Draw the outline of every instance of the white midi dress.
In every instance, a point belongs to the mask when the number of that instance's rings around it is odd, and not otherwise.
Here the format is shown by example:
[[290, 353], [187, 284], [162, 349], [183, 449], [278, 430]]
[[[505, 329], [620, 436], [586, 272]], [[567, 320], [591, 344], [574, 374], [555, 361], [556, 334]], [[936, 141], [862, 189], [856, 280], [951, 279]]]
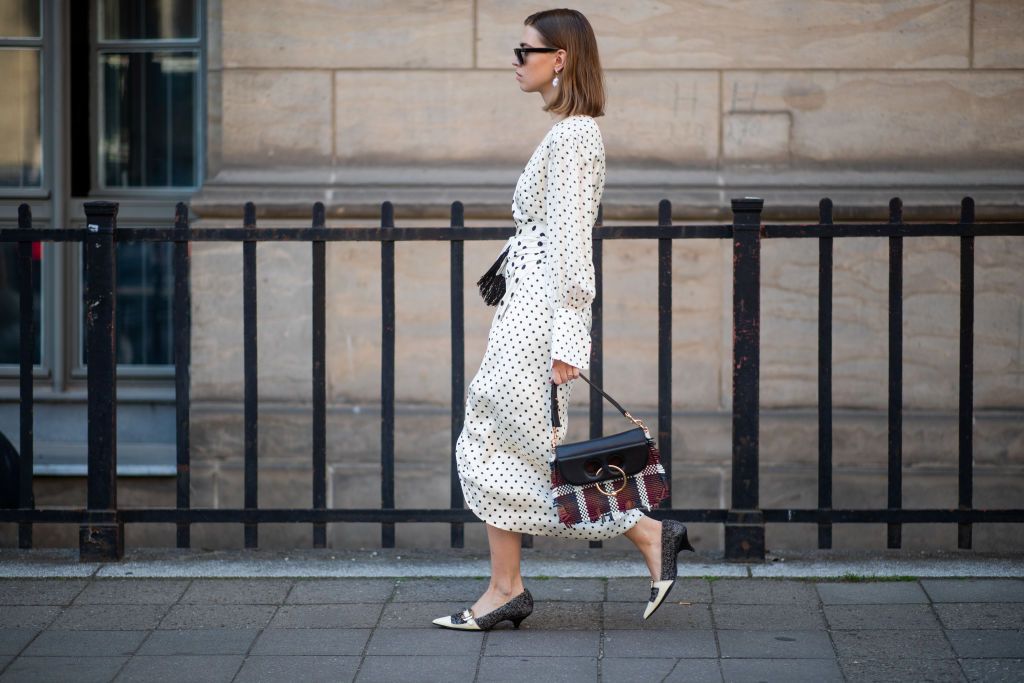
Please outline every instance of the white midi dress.
[[[482, 520], [498, 528], [536, 535], [593, 540], [612, 538], [633, 527], [644, 514], [640, 510], [614, 511], [592, 523], [588, 521], [569, 527], [560, 522], [551, 492], [552, 428], [550, 409], [551, 368], [556, 358], [585, 371], [590, 366], [592, 302], [596, 294], [593, 263], [592, 234], [605, 182], [605, 154], [600, 130], [593, 117], [580, 115], [564, 118], [552, 126], [531, 157], [517, 183], [511, 208], [517, 231], [498, 251], [509, 250], [498, 272], [505, 276], [505, 293], [495, 309], [481, 366], [468, 386], [464, 425], [456, 443], [456, 464], [466, 505]], [[566, 436], [570, 395], [579, 378], [557, 385], [559, 417], [558, 442]]]

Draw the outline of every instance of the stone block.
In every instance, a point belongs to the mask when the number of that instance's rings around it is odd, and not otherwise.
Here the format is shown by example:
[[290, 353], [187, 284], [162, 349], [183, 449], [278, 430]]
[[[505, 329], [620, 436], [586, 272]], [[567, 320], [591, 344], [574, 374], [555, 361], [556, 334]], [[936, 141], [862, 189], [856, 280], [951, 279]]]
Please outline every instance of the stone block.
[[175, 656], [192, 655], [214, 655], [247, 654], [260, 631], [253, 629], [227, 629], [158, 630], [151, 633], [143, 646], [139, 651], [139, 655], [171, 655]]
[[675, 658], [646, 658], [642, 659], [625, 657], [604, 657], [601, 664], [602, 676], [615, 681], [636, 679], [641, 680], [656, 680], [668, 683], [722, 683], [718, 659], [689, 659], [679, 663]]
[[1024, 622], [1024, 604], [1019, 603], [1001, 604], [986, 603], [974, 604], [949, 603], [935, 605], [935, 610], [944, 628], [949, 629], [1010, 629], [1019, 628]]
[[70, 683], [82, 681], [111, 681], [120, 671], [129, 657], [20, 657], [11, 662], [4, 672], [4, 677], [11, 681], [57, 681]]
[[0, 655], [17, 655], [28, 644], [35, 638], [38, 632], [34, 629], [4, 628], [0, 630]]
[[362, 659], [362, 664], [359, 670], [359, 680], [369, 683], [390, 683], [396, 680], [429, 680], [441, 683], [454, 680], [466, 680], [473, 677], [478, 667], [478, 660], [476, 656], [425, 654], [412, 657], [378, 656], [367, 656]]
[[896, 680], [965, 681], [956, 659], [895, 658], [871, 656], [857, 659], [841, 659], [839, 663], [848, 680], [869, 683], [883, 683]]
[[55, 630], [150, 630], [156, 628], [168, 610], [168, 605], [76, 605], [66, 608], [49, 627]]
[[0, 629], [33, 630], [37, 631], [46, 628], [61, 612], [61, 608], [57, 606], [5, 606], [0, 612]]
[[388, 578], [347, 578], [345, 579], [313, 579], [296, 581], [286, 600], [287, 604], [328, 604], [358, 602], [387, 602], [394, 591], [396, 580]]
[[241, 666], [244, 658], [240, 655], [200, 655], [186, 656], [177, 655], [173, 656], [136, 656], [129, 660], [120, 673], [119, 679], [128, 682], [151, 683], [155, 681], [189, 680], [196, 681], [231, 681]]
[[418, 0], [395, 6], [373, 2], [326, 2], [303, 0], [285, 5], [268, 0], [224, 0], [222, 14], [223, 59], [226, 67], [250, 67], [306, 69], [367, 69], [400, 68], [463, 69], [473, 67], [473, 3], [468, 0], [441, 2]]
[[1018, 658], [1024, 651], [1024, 631], [1018, 630], [949, 630], [945, 633], [959, 658]]
[[939, 628], [939, 624], [928, 605], [826, 605], [823, 610], [831, 628], [848, 630], [876, 628], [881, 629], [918, 629]]
[[711, 583], [715, 604], [733, 604], [756, 605], [772, 604], [783, 605], [801, 605], [807, 607], [812, 607], [818, 605], [818, 598], [812, 584], [799, 581], [783, 580], [763, 582], [757, 582], [740, 579], [722, 579]]
[[728, 112], [723, 114], [723, 159], [754, 164], [761, 163], [780, 165], [787, 165], [791, 159], [789, 154], [792, 120], [790, 112]]
[[[636, 70], [651, 69], [807, 68], [826, 69], [863, 68], [967, 68], [970, 8], [956, 1], [928, 2], [909, 0], [868, 5], [851, 0], [824, 5], [810, 4], [795, 14], [788, 0], [746, 0], [725, 6], [706, 0], [687, 0], [663, 5], [632, 5], [627, 8], [609, 1], [588, 5], [585, 12], [597, 36], [603, 67], [610, 69]], [[479, 64], [487, 69], [511, 66], [511, 49], [520, 39], [523, 18], [520, 7], [493, 0], [478, 3]]]
[[809, 630], [826, 629], [826, 624], [820, 609], [803, 605], [738, 605], [716, 604], [711, 607], [714, 617], [715, 627], [720, 630], [777, 630], [780, 623], [785, 623], [788, 628], [796, 630]]
[[904, 630], [880, 630], [831, 631], [836, 653], [840, 658], [847, 659], [874, 658], [880, 652], [885, 652], [887, 658], [896, 659], [905, 658], [948, 659], [955, 656], [941, 629]]
[[161, 629], [181, 630], [186, 629], [264, 629], [278, 608], [271, 605], [177, 605], [172, 607], [160, 624]]
[[263, 631], [252, 650], [252, 654], [281, 656], [294, 655], [360, 655], [370, 635], [370, 630], [363, 628], [311, 628], [300, 629], [286, 628], [271, 628]]
[[321, 71], [257, 70], [229, 69], [222, 72], [222, 108], [221, 147], [222, 163], [226, 166], [275, 164], [279, 165], [321, 163], [330, 163], [332, 156], [331, 73]]
[[816, 588], [823, 604], [828, 605], [857, 605], [878, 604], [883, 605], [906, 604], [927, 604], [929, 599], [917, 582], [901, 582], [837, 583], [817, 583]]
[[370, 603], [347, 603], [334, 605], [285, 605], [280, 608], [270, 623], [270, 628], [279, 629], [310, 629], [371, 628], [376, 625], [382, 608], [382, 604]]
[[1024, 603], [1024, 580], [1018, 579], [922, 579], [921, 584], [934, 603]]
[[[808, 168], [840, 161], [849, 169], [928, 169], [943, 164], [963, 165], [965, 157], [978, 167], [1011, 168], [1024, 147], [1013, 134], [1020, 128], [1022, 115], [1013, 103], [1021, 98], [1024, 80], [1018, 73], [948, 71], [788, 72], [728, 72], [723, 76], [724, 112], [790, 112], [793, 123], [790, 149], [793, 161]], [[872, 249], [885, 246], [884, 240], [870, 240]], [[888, 279], [880, 279], [875, 284], [884, 286]], [[885, 106], [867, 105], [885, 101]]]
[[[381, 72], [335, 71], [335, 150], [338, 162], [350, 164], [408, 164], [414, 166], [439, 161], [523, 165], [552, 124], [544, 116], [523, 116], [527, 110], [509, 67], [506, 81], [487, 71], [409, 71]], [[607, 156], [625, 163], [639, 160], [660, 165], [701, 164], [717, 158], [718, 116], [717, 76], [710, 73], [664, 72], [607, 73], [608, 120], [599, 118]], [[394, 92], [399, 92], [418, 105], [414, 108], [394, 107]], [[487, 102], [485, 119], [492, 125], [482, 126], [479, 102]], [[371, 125], [364, 114], [369, 110], [376, 113]]]
[[16, 579], [0, 582], [0, 605], [68, 605], [86, 586], [86, 581], [59, 579], [55, 580], [43, 579]]
[[159, 579], [98, 579], [90, 582], [74, 601], [76, 605], [96, 604], [173, 604], [181, 597], [189, 583], [187, 580]]
[[268, 604], [282, 604], [292, 585], [291, 581], [284, 579], [229, 580], [225, 579], [194, 579], [180, 600], [180, 604], [199, 604], [203, 605], [220, 604], [243, 604], [247, 605]]
[[597, 657], [599, 653], [599, 643], [602, 635], [595, 629], [572, 631], [560, 631], [555, 639], [548, 633], [540, 631], [516, 633], [514, 629], [500, 632], [495, 631], [488, 639], [484, 651], [484, 656], [545, 656], [549, 657], [564, 656], [568, 653], [581, 657]]
[[451, 629], [440, 629], [433, 625], [419, 629], [379, 629], [374, 631], [365, 654], [370, 655], [387, 655], [399, 652], [409, 655], [423, 656], [444, 652], [449, 656], [480, 656], [483, 640], [483, 632], [457, 632]]
[[250, 655], [245, 661], [235, 680], [241, 683], [254, 683], [271, 680], [286, 680], [290, 677], [298, 677], [307, 681], [325, 681], [352, 680], [360, 663], [360, 657], [354, 655], [346, 656], [314, 656], [308, 655], [286, 656], [276, 655], [272, 656]]
[[845, 681], [836, 661], [832, 659], [751, 659], [733, 660], [725, 659], [721, 661], [722, 672], [727, 680], [739, 683], [750, 683], [767, 680], [806, 681], [838, 683]]
[[1024, 68], [1024, 45], [1020, 39], [1021, 34], [1024, 30], [1024, 6], [1014, 0], [975, 0], [973, 4], [973, 67], [978, 68]]
[[127, 656], [133, 654], [148, 634], [146, 631], [111, 631], [107, 630], [85, 631], [77, 631], [71, 634], [52, 630], [41, 633], [25, 650], [21, 655], [34, 657], [39, 656], [87, 657], [102, 656]]

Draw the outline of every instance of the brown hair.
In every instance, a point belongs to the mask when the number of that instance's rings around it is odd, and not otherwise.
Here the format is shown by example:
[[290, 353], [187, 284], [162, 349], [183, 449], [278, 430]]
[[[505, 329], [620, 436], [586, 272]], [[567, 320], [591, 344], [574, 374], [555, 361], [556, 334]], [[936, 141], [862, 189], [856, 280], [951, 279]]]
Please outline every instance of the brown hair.
[[569, 116], [575, 115], [604, 116], [605, 89], [596, 38], [590, 23], [581, 12], [570, 9], [552, 9], [532, 14], [525, 19], [524, 25], [531, 26], [537, 31], [546, 43], [545, 47], [553, 47], [566, 50], [565, 67], [558, 75], [559, 83], [554, 100], [542, 109]]

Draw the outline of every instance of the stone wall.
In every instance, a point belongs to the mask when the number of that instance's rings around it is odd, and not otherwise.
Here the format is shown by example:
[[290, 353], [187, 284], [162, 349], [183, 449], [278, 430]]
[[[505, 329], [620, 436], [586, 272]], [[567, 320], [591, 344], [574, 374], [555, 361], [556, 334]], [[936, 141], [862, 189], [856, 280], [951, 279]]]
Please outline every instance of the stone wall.
[[[976, 197], [979, 219], [1021, 218], [1024, 150], [1024, 5], [1016, 0], [736, 0], [678, 0], [660, 3], [579, 2], [598, 36], [609, 96], [606, 116], [599, 119], [607, 152], [606, 224], [655, 223], [659, 198], [673, 200], [675, 221], [726, 221], [731, 196], [764, 196], [767, 221], [814, 219], [821, 196], [835, 199], [837, 219], [885, 220], [888, 198], [902, 196], [907, 220], [954, 220], [962, 195]], [[445, 225], [451, 201], [462, 200], [469, 226], [509, 226], [512, 189], [526, 159], [551, 124], [538, 95], [523, 96], [514, 80], [511, 51], [533, 6], [492, 0], [413, 0], [397, 3], [308, 0], [208, 0], [208, 178], [192, 205], [201, 226], [239, 225], [244, 201], [257, 201], [261, 225], [306, 225], [313, 201], [325, 201], [332, 226], [377, 225], [381, 201], [394, 201], [398, 225]], [[673, 397], [676, 507], [728, 507], [731, 397], [731, 251], [715, 240], [678, 240], [673, 246]], [[807, 507], [816, 504], [817, 243], [812, 240], [769, 240], [762, 248], [762, 506]], [[904, 239], [904, 506], [956, 507], [959, 240], [929, 237]], [[833, 379], [835, 415], [835, 506], [872, 507], [886, 504], [887, 240], [859, 238], [835, 240]], [[447, 507], [450, 470], [448, 244], [441, 242], [396, 245], [397, 505]], [[327, 341], [329, 504], [338, 507], [379, 506], [380, 286], [379, 244], [347, 242], [327, 246]], [[260, 504], [269, 507], [310, 505], [310, 249], [303, 244], [259, 245]], [[976, 240], [975, 394], [975, 505], [1017, 508], [1024, 485], [1024, 289], [1024, 240], [982, 237]], [[241, 505], [242, 459], [241, 249], [238, 244], [193, 244], [193, 504], [218, 507]], [[656, 244], [616, 240], [604, 245], [605, 387], [619, 400], [654, 423], [657, 368]], [[466, 243], [466, 379], [477, 371], [493, 309], [483, 306], [471, 285], [495, 257], [499, 241]], [[124, 479], [124, 501], [173, 505], [173, 481]], [[955, 526], [909, 525], [903, 533], [906, 547], [954, 547]], [[835, 547], [884, 547], [884, 525], [836, 526]], [[1022, 529], [980, 524], [974, 533], [977, 549], [1024, 548]], [[329, 541], [337, 547], [380, 544], [378, 524], [330, 525]], [[811, 547], [816, 539], [813, 525], [769, 526], [768, 548]], [[398, 525], [398, 545], [447, 545], [447, 525]], [[272, 548], [311, 543], [308, 525], [263, 528], [260, 541]], [[40, 479], [40, 501], [76, 503], [82, 481]], [[241, 527], [199, 525], [196, 546], [239, 546]], [[172, 544], [173, 528], [129, 528], [129, 543]], [[575, 396], [569, 439], [585, 438], [585, 390]], [[75, 544], [74, 530], [38, 529], [39, 544]], [[700, 547], [721, 547], [720, 527], [695, 525]], [[467, 546], [484, 547], [483, 528], [467, 526]], [[606, 430], [620, 430], [615, 413], [607, 413]]]

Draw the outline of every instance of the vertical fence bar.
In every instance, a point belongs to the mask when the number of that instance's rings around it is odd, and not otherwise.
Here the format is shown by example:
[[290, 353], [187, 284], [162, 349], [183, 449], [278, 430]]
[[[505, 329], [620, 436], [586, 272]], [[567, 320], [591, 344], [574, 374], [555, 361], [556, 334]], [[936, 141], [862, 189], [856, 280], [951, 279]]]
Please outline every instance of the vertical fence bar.
[[763, 199], [748, 197], [732, 200], [733, 222], [733, 385], [731, 507], [727, 513], [725, 528], [725, 558], [731, 561], [764, 560], [764, 517], [759, 508], [759, 337], [760, 313], [759, 292], [760, 270], [760, 228]]
[[[257, 279], [256, 240], [248, 236], [243, 243], [243, 327], [244, 363], [244, 509], [258, 509], [258, 399], [257, 376]], [[258, 524], [246, 522], [244, 526], [244, 547], [249, 549], [258, 547]], [[256, 217], [255, 204], [247, 202], [244, 209], [244, 228], [251, 230], [256, 227]]]
[[[394, 240], [382, 239], [381, 246], [382, 337], [381, 417], [381, 509], [393, 509], [395, 505], [394, 489], [395, 365], [395, 285]], [[395, 227], [393, 204], [386, 200], [381, 207], [381, 227], [385, 230]], [[382, 547], [391, 548], [395, 546], [395, 523], [383, 522], [381, 526]]]
[[[973, 375], [974, 347], [973, 343], [974, 319], [974, 234], [966, 234], [960, 238], [960, 307], [959, 420], [958, 505], [961, 510], [973, 509]], [[975, 216], [974, 200], [970, 197], [964, 197], [961, 203], [960, 224], [972, 233]], [[958, 526], [958, 549], [968, 549], [972, 548], [972, 524], [961, 522]]]
[[[327, 498], [326, 489], [326, 281], [325, 241], [321, 239], [312, 241], [312, 389], [313, 414], [312, 431], [312, 456], [313, 462], [312, 501], [314, 509], [321, 510], [326, 509]], [[326, 522], [314, 522], [313, 527], [313, 548], [326, 548]], [[312, 225], [314, 229], [324, 229], [326, 225], [324, 203], [316, 202], [313, 207]]]
[[[902, 507], [902, 299], [902, 236], [889, 236], [889, 320], [888, 389], [888, 509], [897, 509]], [[887, 548], [901, 548], [901, 523], [887, 523]], [[889, 225], [902, 225], [902, 201], [896, 196], [889, 203]]]
[[[17, 250], [19, 285], [19, 311], [20, 321], [19, 342], [20, 422], [18, 502], [17, 507], [30, 510], [35, 507], [33, 478], [34, 468], [34, 438], [33, 431], [34, 409], [33, 376], [35, 341], [33, 270], [32, 252], [33, 242], [18, 242]], [[29, 521], [18, 524], [18, 548], [31, 549], [33, 541], [33, 526]], [[18, 226], [20, 230], [30, 230], [32, 226], [31, 210], [28, 204], [19, 205]]]
[[[592, 304], [591, 348], [589, 378], [599, 386], [603, 385], [603, 239], [593, 239], [593, 259], [595, 282], [595, 298]], [[603, 434], [604, 398], [589, 384], [589, 438], [600, 438]], [[595, 228], [603, 227], [603, 204], [599, 204]], [[588, 548], [603, 548], [603, 541], [593, 540], [588, 542]]]
[[[465, 503], [457, 470], [456, 445], [464, 425], [465, 398], [464, 309], [464, 240], [453, 238], [450, 243], [450, 303], [451, 325], [451, 389], [452, 403], [451, 426], [450, 467], [450, 508], [455, 509], [464, 509]], [[451, 206], [450, 224], [456, 233], [464, 227], [464, 207], [461, 201], [454, 201]], [[455, 548], [464, 548], [464, 522], [453, 522], [450, 526], [450, 547]]]
[[[818, 319], [819, 342], [818, 349], [818, 508], [825, 511], [832, 508], [833, 473], [832, 454], [832, 339], [833, 273], [833, 237], [819, 237], [819, 286]], [[832, 522], [819, 522], [818, 527], [818, 549], [828, 549], [832, 547]], [[833, 204], [829, 198], [823, 198], [819, 204], [819, 225], [833, 225]]]
[[88, 460], [87, 509], [79, 535], [79, 557], [81, 561], [104, 561], [121, 559], [124, 551], [123, 523], [117, 512], [116, 391], [116, 264], [115, 241], [117, 202], [85, 202], [87, 231], [84, 247], [86, 251], [85, 313], [88, 402]]
[[[174, 282], [173, 305], [174, 333], [173, 346], [175, 373], [176, 431], [176, 505], [178, 509], [190, 509], [190, 370], [191, 314], [190, 271], [189, 210], [185, 203], [177, 203], [174, 226], [178, 238], [173, 245], [173, 260]], [[190, 548], [190, 523], [180, 522], [176, 525], [177, 535], [177, 548]]]
[[[670, 484], [672, 480], [672, 329], [672, 248], [673, 240], [669, 237], [659, 237], [658, 242], [658, 435], [657, 440], [659, 453]], [[672, 205], [668, 199], [661, 199], [658, 208], [658, 224], [664, 233], [672, 226]], [[672, 491], [674, 487], [669, 485], [669, 496], [658, 507], [669, 508], [673, 507]]]

